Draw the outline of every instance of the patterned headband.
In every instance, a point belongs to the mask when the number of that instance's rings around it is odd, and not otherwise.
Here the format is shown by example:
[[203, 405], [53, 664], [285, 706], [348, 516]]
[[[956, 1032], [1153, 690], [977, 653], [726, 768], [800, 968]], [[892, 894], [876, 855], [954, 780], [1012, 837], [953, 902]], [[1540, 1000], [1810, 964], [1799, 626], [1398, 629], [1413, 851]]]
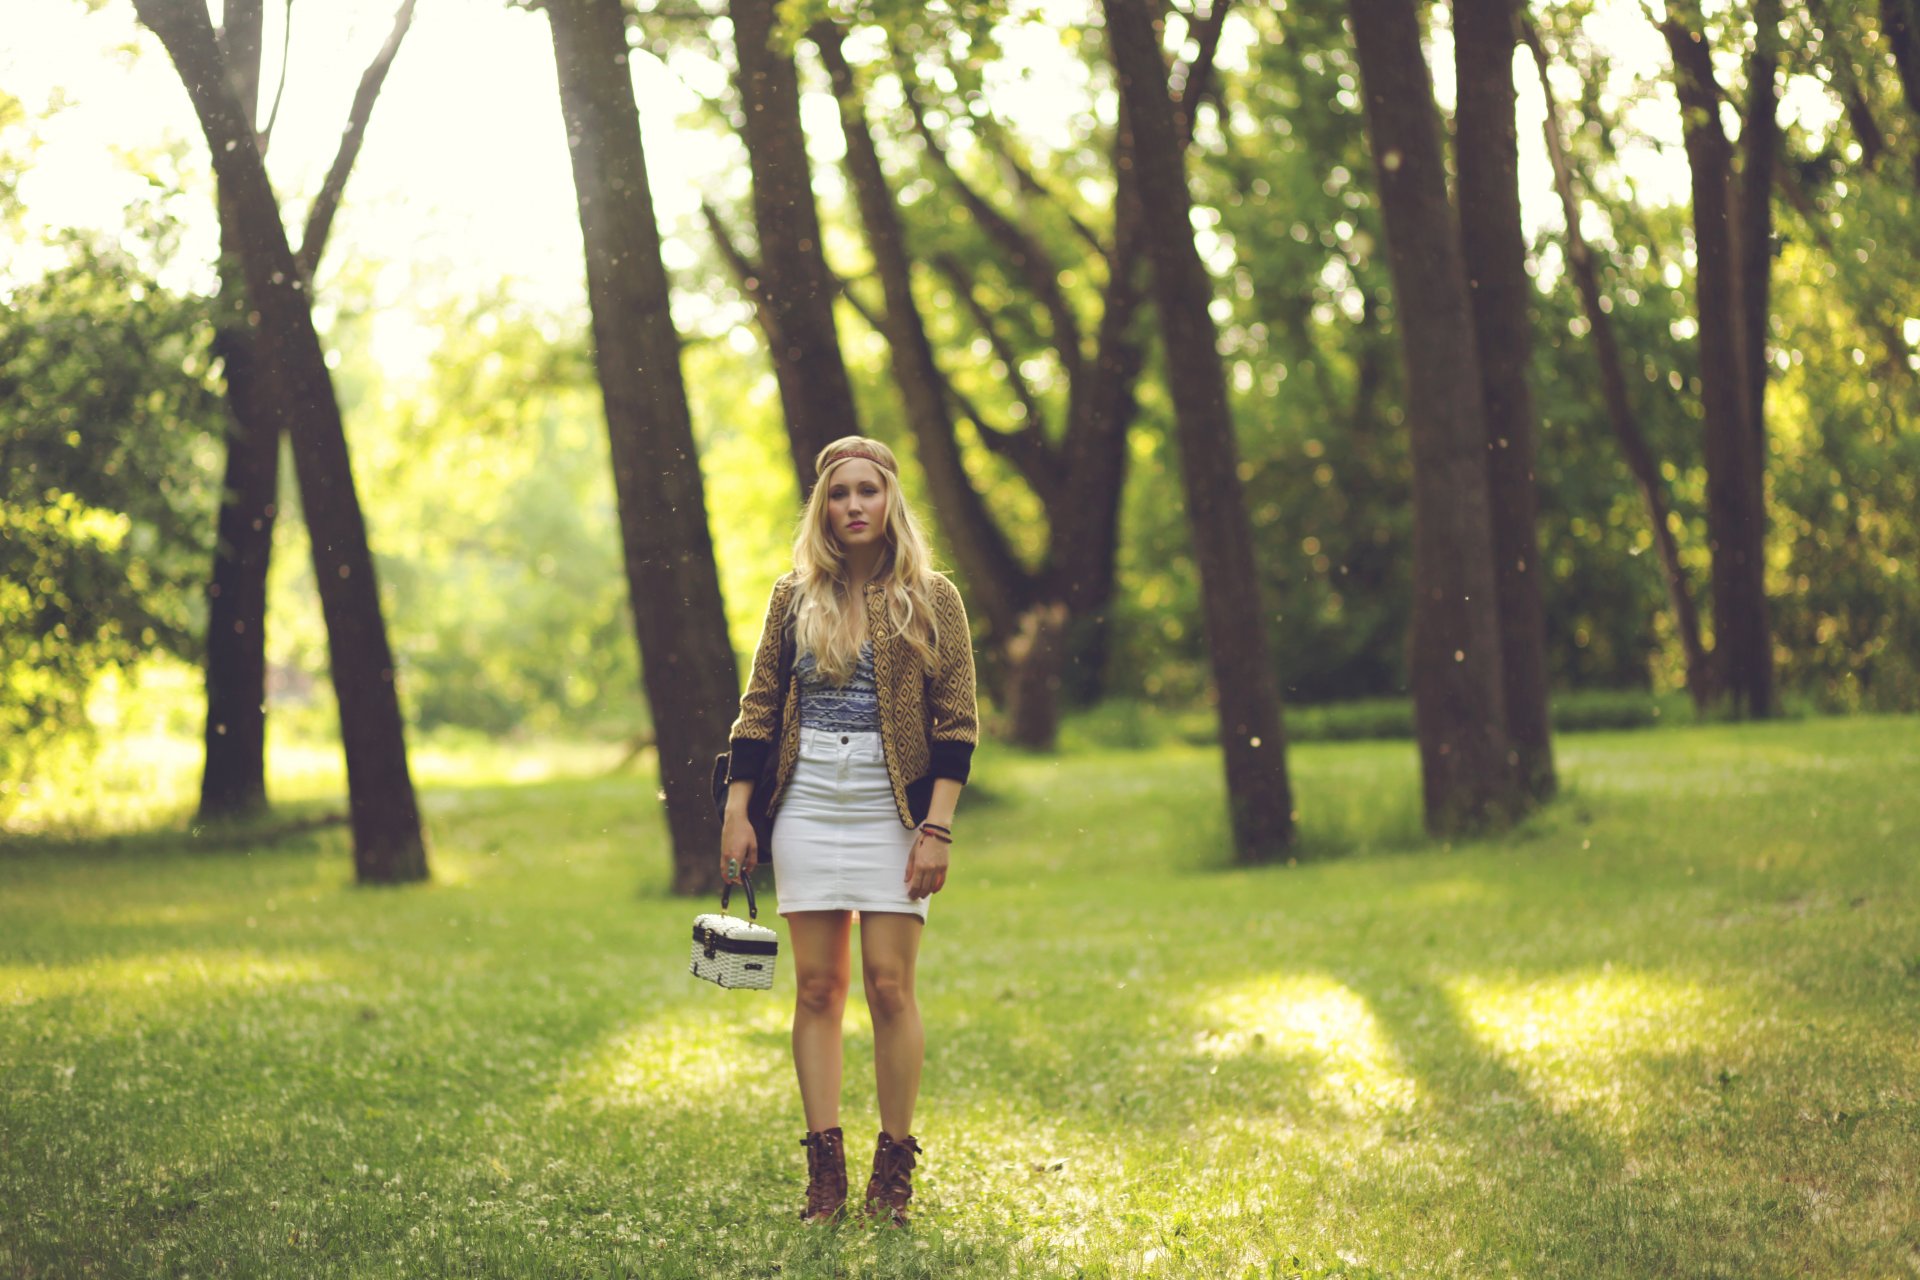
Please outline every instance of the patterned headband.
[[897, 467], [878, 453], [860, 446], [853, 446], [840, 451], [822, 463], [819, 475], [824, 476], [826, 471], [841, 462], [849, 459], [858, 458], [869, 460], [883, 469], [898, 476]]

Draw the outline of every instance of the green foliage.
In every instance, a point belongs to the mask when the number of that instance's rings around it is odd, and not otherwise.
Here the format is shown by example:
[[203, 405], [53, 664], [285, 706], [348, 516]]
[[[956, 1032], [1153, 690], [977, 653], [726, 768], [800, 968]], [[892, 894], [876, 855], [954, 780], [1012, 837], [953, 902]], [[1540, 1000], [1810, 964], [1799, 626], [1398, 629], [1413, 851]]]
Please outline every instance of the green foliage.
[[111, 239], [72, 234], [56, 245], [65, 261], [13, 292], [0, 336], [0, 573], [0, 809], [41, 750], [84, 724], [87, 694], [102, 671], [134, 665], [153, 650], [193, 655], [203, 609], [198, 592], [208, 570], [225, 414], [212, 375], [210, 310], [202, 299], [175, 295], [154, 277], [172, 255], [177, 226], [146, 208], [130, 211], [127, 237], [145, 241], [160, 266], [149, 269]]
[[[687, 902], [666, 897], [665, 835], [649, 782], [575, 774], [536, 785], [503, 785], [494, 758], [450, 758], [422, 791], [435, 835], [436, 883], [387, 894], [354, 890], [343, 826], [260, 835], [14, 842], [0, 855], [0, 1044], [6, 1045], [0, 1270], [46, 1275], [86, 1258], [99, 1272], [295, 1276], [942, 1277], [1522, 1275], [1593, 1278], [1900, 1274], [1913, 1245], [1908, 1190], [1920, 1176], [1920, 1113], [1906, 1081], [1920, 962], [1920, 792], [1920, 721], [1859, 719], [1571, 738], [1560, 753], [1569, 799], [1505, 837], [1435, 849], [1419, 839], [1416, 765], [1404, 743], [1309, 746], [1293, 754], [1306, 840], [1362, 856], [1256, 871], [1227, 868], [1217, 753], [1189, 748], [981, 762], [999, 803], [960, 811], [966, 861], [934, 904], [917, 976], [929, 1047], [916, 1128], [925, 1148], [911, 1233], [800, 1226], [800, 1118], [789, 1055], [792, 970], [783, 956], [775, 993], [719, 993], [685, 974]], [[870, 1022], [851, 997], [843, 1123], [862, 1140], [874, 1130]]]
[[[645, 724], [599, 395], [582, 333], [560, 318], [530, 312], [507, 296], [428, 304], [415, 313], [373, 303], [380, 267], [362, 262], [329, 283], [339, 309], [328, 338], [343, 355], [335, 375], [349, 429], [358, 486], [368, 518], [403, 696], [412, 722], [424, 728], [454, 724], [496, 732], [594, 723], [638, 732]], [[371, 358], [377, 324], [412, 324], [438, 338], [417, 378], [391, 378]], [[276, 547], [276, 597], [311, 608], [311, 563], [297, 536]], [[317, 675], [324, 670], [323, 633], [297, 624], [284, 636], [269, 629], [281, 661]]]

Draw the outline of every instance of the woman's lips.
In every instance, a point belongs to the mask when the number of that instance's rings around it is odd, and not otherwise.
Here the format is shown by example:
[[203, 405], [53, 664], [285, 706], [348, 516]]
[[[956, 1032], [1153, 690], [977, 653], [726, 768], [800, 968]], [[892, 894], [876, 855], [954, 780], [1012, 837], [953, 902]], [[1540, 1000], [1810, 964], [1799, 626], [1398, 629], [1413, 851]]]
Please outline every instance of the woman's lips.
[[863, 521], [849, 522], [848, 528], [851, 530], [859, 530], [867, 527], [867, 523]]

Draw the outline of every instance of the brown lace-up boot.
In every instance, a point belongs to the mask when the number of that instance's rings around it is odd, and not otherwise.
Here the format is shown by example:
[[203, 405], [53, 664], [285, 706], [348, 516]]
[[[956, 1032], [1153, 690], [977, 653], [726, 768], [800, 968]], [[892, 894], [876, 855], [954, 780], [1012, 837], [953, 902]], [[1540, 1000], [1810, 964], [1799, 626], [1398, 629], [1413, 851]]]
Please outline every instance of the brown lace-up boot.
[[840, 1212], [847, 1198], [848, 1187], [842, 1129], [838, 1126], [821, 1131], [809, 1132], [800, 1142], [807, 1148], [809, 1180], [806, 1195], [806, 1203], [800, 1215], [806, 1223], [826, 1222]]
[[884, 1130], [879, 1133], [872, 1174], [866, 1194], [866, 1211], [869, 1217], [887, 1220], [891, 1225], [903, 1227], [907, 1225], [906, 1209], [912, 1196], [911, 1174], [921, 1149], [911, 1134], [896, 1141]]

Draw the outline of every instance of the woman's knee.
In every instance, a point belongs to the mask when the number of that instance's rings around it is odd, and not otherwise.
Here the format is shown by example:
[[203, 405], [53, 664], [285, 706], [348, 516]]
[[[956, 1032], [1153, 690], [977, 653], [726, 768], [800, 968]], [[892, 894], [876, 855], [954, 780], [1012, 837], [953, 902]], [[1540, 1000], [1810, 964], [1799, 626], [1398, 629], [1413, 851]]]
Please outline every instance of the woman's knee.
[[864, 972], [864, 986], [870, 1013], [876, 1020], [885, 1021], [900, 1016], [912, 1008], [914, 1002], [913, 983], [904, 968], [888, 967], [867, 967]]
[[809, 1013], [831, 1015], [843, 1008], [849, 985], [848, 977], [843, 973], [830, 970], [822, 970], [796, 974], [796, 1002], [799, 1008]]

